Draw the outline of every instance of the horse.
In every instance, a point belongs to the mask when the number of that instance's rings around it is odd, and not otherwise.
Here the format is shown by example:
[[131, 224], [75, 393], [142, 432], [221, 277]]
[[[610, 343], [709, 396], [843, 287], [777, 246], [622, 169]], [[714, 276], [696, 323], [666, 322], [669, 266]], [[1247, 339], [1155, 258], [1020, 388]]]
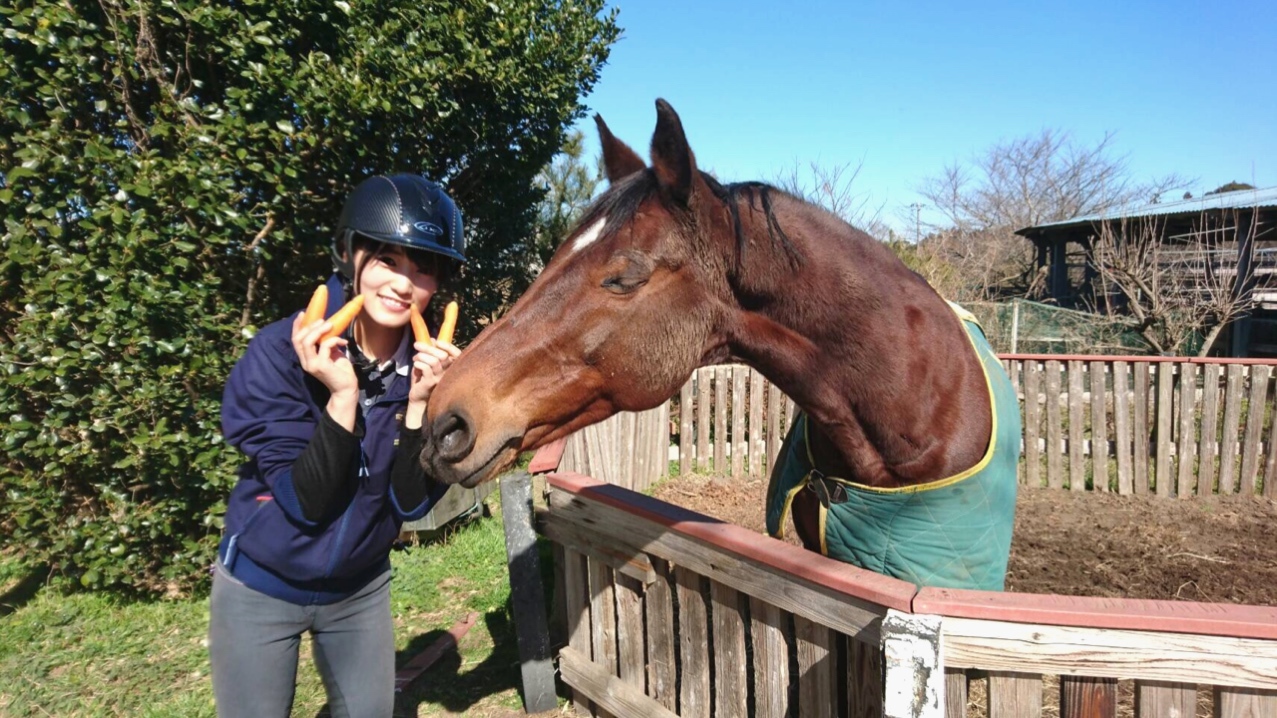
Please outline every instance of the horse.
[[[786, 393], [801, 409], [771, 473], [767, 504], [768, 532], [778, 536], [789, 513], [804, 547], [923, 585], [1002, 589], [1015, 503], [1020, 416], [1009, 380], [972, 318], [944, 299], [883, 244], [824, 209], [762, 182], [723, 184], [698, 168], [680, 118], [668, 103], [658, 98], [650, 167], [596, 115], [608, 188], [594, 200], [529, 288], [502, 317], [486, 328], [448, 369], [430, 399], [423, 427], [422, 466], [438, 481], [472, 487], [507, 469], [517, 457], [619, 412], [646, 410], [668, 400], [700, 366], [732, 362], [748, 363]], [[925, 500], [945, 494], [956, 502], [949, 508], [928, 508]], [[956, 525], [966, 532], [956, 537], [943, 533]]]

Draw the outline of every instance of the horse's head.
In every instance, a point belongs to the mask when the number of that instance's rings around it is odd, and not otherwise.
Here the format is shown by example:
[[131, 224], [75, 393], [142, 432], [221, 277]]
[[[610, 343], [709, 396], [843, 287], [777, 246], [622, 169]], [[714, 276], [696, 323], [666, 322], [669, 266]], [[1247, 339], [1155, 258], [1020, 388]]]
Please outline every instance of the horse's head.
[[713, 181], [698, 171], [677, 113], [659, 99], [649, 167], [596, 116], [609, 187], [589, 208], [533, 284], [506, 315], [483, 332], [446, 373], [432, 395], [424, 425], [423, 466], [440, 481], [475, 486], [510, 465], [521, 451], [533, 449], [616, 413], [653, 408], [676, 392], [702, 360], [721, 351], [713, 334], [725, 299], [730, 295], [722, 269], [723, 254], [706, 246], [727, 227], [731, 216], [714, 196]]

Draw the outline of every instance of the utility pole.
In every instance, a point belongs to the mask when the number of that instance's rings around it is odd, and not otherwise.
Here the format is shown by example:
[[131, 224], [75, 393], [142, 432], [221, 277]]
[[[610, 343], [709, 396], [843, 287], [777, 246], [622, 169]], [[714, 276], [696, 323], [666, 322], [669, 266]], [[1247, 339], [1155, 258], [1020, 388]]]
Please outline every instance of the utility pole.
[[920, 211], [923, 206], [923, 204], [915, 202], [909, 205], [910, 207], [914, 209], [915, 217], [915, 244], [919, 243], [921, 238], [920, 229]]

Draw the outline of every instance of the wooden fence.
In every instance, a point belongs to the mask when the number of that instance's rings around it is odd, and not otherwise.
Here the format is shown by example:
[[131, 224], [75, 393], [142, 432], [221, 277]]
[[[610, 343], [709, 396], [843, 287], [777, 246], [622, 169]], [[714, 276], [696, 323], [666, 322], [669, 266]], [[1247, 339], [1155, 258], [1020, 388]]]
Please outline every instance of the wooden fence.
[[[1250, 718], [1277, 716], [1277, 609], [1182, 602], [1053, 597], [924, 588], [875, 574], [576, 473], [551, 473], [548, 506], [538, 518], [539, 530], [556, 545], [555, 611], [566, 635], [557, 656], [559, 673], [579, 711], [605, 717], [878, 716], [921, 718], [1015, 717], [1110, 718], [1116, 716]], [[968, 690], [982, 692], [981, 709], [969, 713]], [[547, 470], [558, 464], [557, 457], [533, 463]]]
[[[1277, 443], [1274, 439], [1274, 361], [1042, 355], [1003, 355], [1003, 361], [1020, 398], [1024, 431], [1020, 480], [1028, 486], [1186, 497], [1209, 494], [1277, 494]], [[622, 414], [571, 438], [562, 467], [640, 491], [672, 471], [760, 476], [767, 472], [794, 415], [794, 403], [749, 366], [729, 365], [698, 369], [674, 400], [643, 415]]]

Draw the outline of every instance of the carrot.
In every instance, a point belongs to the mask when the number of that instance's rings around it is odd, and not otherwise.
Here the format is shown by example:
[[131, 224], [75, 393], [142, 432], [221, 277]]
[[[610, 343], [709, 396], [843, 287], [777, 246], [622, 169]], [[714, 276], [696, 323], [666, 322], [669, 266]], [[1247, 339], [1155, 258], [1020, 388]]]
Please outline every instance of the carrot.
[[350, 324], [362, 309], [364, 301], [363, 295], [357, 295], [329, 318], [333, 326], [318, 340], [322, 342], [332, 337], [340, 335]]
[[451, 301], [446, 305], [443, 319], [441, 323], [437, 339], [438, 342], [442, 342], [451, 343], [458, 319], [459, 309], [457, 302]]
[[308, 304], [303, 316], [302, 327], [308, 327], [317, 321], [322, 320], [327, 306], [328, 292], [326, 285], [322, 284], [317, 287]]
[[424, 343], [428, 345], [433, 345], [425, 321], [415, 304], [410, 307], [410, 319], [415, 343]]

